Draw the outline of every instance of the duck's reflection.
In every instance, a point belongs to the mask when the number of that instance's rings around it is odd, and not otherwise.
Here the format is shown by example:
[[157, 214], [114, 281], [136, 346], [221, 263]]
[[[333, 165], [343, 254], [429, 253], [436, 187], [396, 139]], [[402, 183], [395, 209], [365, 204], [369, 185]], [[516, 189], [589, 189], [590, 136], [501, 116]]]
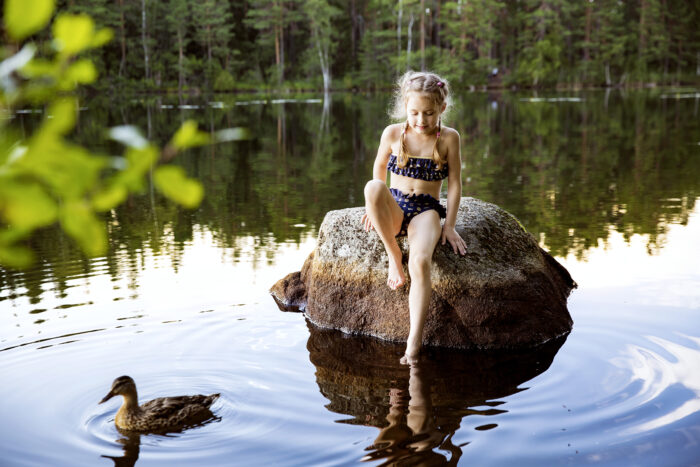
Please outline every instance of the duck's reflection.
[[141, 441], [141, 436], [176, 436], [186, 430], [206, 425], [213, 422], [218, 422], [222, 418], [209, 411], [210, 416], [202, 422], [187, 425], [176, 431], [140, 433], [116, 428], [121, 437], [115, 441], [122, 446], [123, 454], [121, 457], [103, 455], [100, 457], [111, 459], [116, 467], [134, 467], [139, 458]]
[[[491, 416], [505, 413], [502, 398], [523, 390], [520, 385], [546, 370], [566, 338], [561, 339], [534, 350], [503, 353], [468, 352], [443, 349], [428, 349], [427, 353], [417, 364], [407, 367], [398, 363], [404, 347], [371, 338], [348, 336], [337, 331], [325, 330], [309, 325], [310, 337], [307, 345], [312, 363], [316, 366], [317, 383], [321, 392], [330, 402], [326, 407], [333, 412], [351, 416], [338, 422], [377, 427], [379, 432], [362, 460], [383, 462], [383, 464], [438, 465], [456, 465], [467, 442], [457, 445], [452, 442], [452, 437], [467, 416]], [[476, 431], [497, 428], [497, 423], [479, 422], [470, 423]]]
[[115, 441], [122, 445], [123, 452], [123, 456], [119, 457], [103, 455], [102, 457], [111, 459], [114, 463], [114, 467], [133, 467], [136, 463], [139, 457], [140, 449], [140, 442], [141, 434], [130, 432], [117, 429], [123, 437]]

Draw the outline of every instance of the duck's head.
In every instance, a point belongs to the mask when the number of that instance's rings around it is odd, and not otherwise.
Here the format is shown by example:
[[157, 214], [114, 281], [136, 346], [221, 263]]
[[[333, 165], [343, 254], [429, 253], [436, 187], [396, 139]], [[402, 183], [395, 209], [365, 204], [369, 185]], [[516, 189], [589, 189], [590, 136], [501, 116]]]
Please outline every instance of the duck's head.
[[121, 376], [113, 381], [111, 388], [109, 392], [99, 403], [101, 404], [105, 402], [113, 397], [117, 395], [128, 396], [136, 397], [136, 388], [134, 380], [128, 376]]

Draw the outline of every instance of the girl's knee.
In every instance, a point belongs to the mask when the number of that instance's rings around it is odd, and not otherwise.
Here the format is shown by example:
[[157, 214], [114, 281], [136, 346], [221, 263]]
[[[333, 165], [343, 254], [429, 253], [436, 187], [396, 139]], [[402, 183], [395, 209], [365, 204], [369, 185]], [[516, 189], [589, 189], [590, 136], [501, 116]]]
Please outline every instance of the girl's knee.
[[409, 256], [408, 266], [409, 264], [409, 270], [414, 271], [418, 273], [429, 271], [431, 264], [432, 260], [432, 256], [425, 253], [411, 253]]
[[381, 180], [377, 179], [374, 179], [367, 182], [364, 189], [365, 200], [373, 200], [378, 198], [383, 190], [386, 190], [386, 184]]

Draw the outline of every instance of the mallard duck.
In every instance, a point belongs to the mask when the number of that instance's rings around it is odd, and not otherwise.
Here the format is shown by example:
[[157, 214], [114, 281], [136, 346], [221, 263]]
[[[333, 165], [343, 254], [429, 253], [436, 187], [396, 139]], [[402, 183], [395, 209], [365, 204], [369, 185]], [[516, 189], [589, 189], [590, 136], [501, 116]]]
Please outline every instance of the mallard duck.
[[109, 392], [99, 403], [103, 403], [117, 395], [122, 395], [123, 403], [115, 416], [115, 424], [119, 429], [131, 431], [146, 432], [157, 432], [178, 431], [188, 427], [202, 423], [214, 417], [209, 408], [221, 394], [168, 397], [156, 398], [139, 406], [135, 381], [130, 376], [122, 376], [115, 379]]

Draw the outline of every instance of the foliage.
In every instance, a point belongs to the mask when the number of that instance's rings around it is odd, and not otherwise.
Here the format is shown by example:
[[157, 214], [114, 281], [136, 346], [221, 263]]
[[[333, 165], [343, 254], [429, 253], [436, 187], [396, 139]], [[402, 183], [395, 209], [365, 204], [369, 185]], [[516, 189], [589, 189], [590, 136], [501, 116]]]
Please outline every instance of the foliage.
[[[439, 70], [458, 87], [471, 85], [537, 87], [625, 86], [649, 83], [677, 85], [700, 83], [700, 3], [677, 0], [639, 0], [632, 2], [605, 0], [572, 2], [564, 0], [291, 0], [83, 0], [79, 1], [55, 0], [68, 12], [90, 14], [99, 26], [113, 29], [115, 40], [89, 55], [100, 75], [108, 78], [91, 86], [108, 86], [189, 90], [289, 89], [288, 83], [305, 83], [303, 87], [334, 83], [333, 87], [384, 88], [407, 68]], [[148, 51], [150, 68], [147, 77], [144, 54]], [[21, 3], [36, 12], [35, 1]], [[230, 74], [236, 82], [221, 81]], [[21, 27], [33, 28], [28, 20]]]
[[[169, 198], [187, 207], [196, 207], [201, 200], [203, 191], [199, 182], [187, 178], [179, 167], [164, 165], [154, 167], [160, 156], [158, 148], [144, 139], [133, 127], [114, 128], [111, 132], [112, 137], [128, 146], [123, 157], [111, 157], [95, 153], [68, 140], [80, 117], [79, 100], [73, 93], [79, 85], [94, 83], [98, 74], [94, 63], [83, 54], [101, 47], [113, 38], [112, 29], [97, 28], [92, 18], [85, 14], [58, 13], [52, 25], [52, 52], [39, 55], [35, 44], [26, 41], [19, 51], [0, 63], [2, 91], [0, 95], [1, 112], [0, 167], [0, 264], [13, 267], [25, 267], [32, 261], [33, 253], [23, 243], [33, 232], [57, 222], [87, 255], [101, 255], [106, 251], [107, 241], [104, 223], [99, 219], [99, 213], [109, 211], [125, 201], [129, 194], [143, 191], [147, 176], [152, 172], [156, 188]], [[47, 25], [53, 15], [54, 4], [52, 0], [6, 0], [5, 5], [5, 29], [17, 46]], [[171, 157], [180, 150], [209, 142], [209, 135], [199, 131], [193, 121], [185, 121], [163, 153]], [[44, 116], [39, 127], [28, 135], [11, 125], [15, 110], [25, 105], [45, 107]]]

